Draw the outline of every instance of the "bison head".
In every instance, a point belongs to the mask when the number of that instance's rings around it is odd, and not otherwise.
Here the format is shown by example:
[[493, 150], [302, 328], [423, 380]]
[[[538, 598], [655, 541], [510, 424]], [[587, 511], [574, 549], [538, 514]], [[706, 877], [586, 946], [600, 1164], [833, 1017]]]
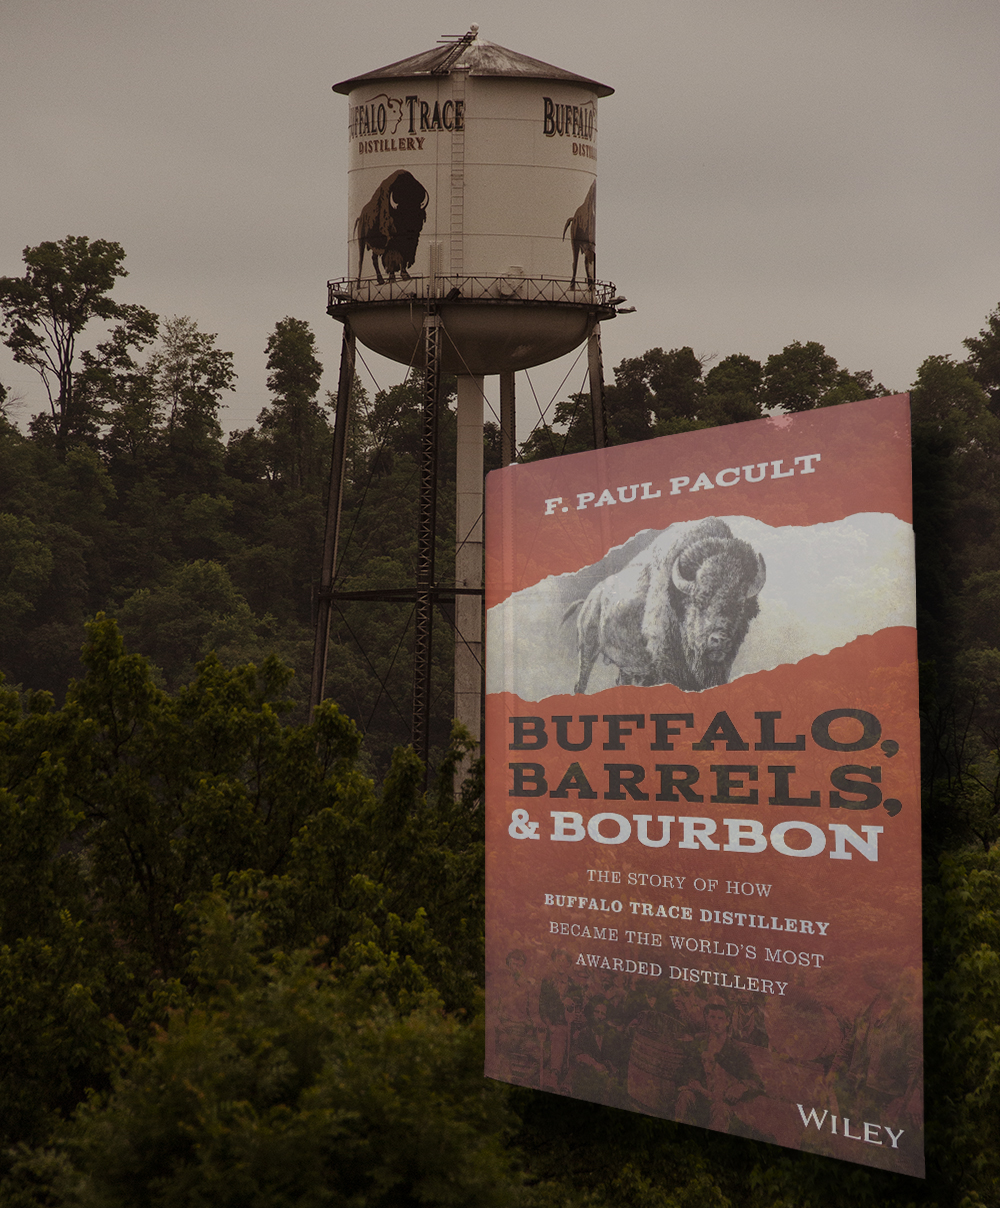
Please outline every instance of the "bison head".
[[418, 240], [426, 219], [429, 194], [422, 184], [408, 171], [400, 170], [388, 179], [388, 196], [394, 231], [388, 245], [399, 257], [402, 269], [411, 266], [415, 259]]
[[691, 542], [680, 550], [671, 567], [671, 583], [685, 659], [695, 681], [704, 689], [727, 682], [734, 659], [746, 635], [750, 622], [759, 612], [757, 597], [765, 583], [766, 571], [764, 560], [747, 542], [733, 537], [713, 536]]

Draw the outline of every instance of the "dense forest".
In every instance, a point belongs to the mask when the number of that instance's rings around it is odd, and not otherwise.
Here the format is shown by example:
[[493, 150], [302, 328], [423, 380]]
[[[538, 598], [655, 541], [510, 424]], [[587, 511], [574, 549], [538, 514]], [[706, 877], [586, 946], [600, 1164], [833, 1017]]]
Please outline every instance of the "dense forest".
[[[0, 384], [0, 759], [0, 1203], [14, 1205], [494, 1205], [667, 1208], [1000, 1203], [1000, 394], [1000, 306], [965, 343], [966, 359], [930, 354], [911, 385], [923, 738], [928, 1179], [924, 1182], [482, 1079], [483, 831], [480, 766], [460, 785], [454, 773], [471, 745], [451, 723], [448, 612], [438, 618], [431, 789], [408, 743], [412, 636], [411, 605], [342, 602], [335, 611], [326, 704], [308, 717], [313, 601], [323, 536], [333, 414], [308, 322], [284, 316], [265, 334], [270, 400], [253, 427], [224, 436], [220, 416], [237, 379], [232, 357], [190, 317], [165, 318], [115, 297], [125, 252], [114, 242], [73, 237], [25, 249], [23, 275], [0, 278], [0, 339], [44, 381], [50, 406], [21, 429]], [[886, 394], [869, 372], [844, 370], [819, 342], [794, 342], [760, 362], [740, 353], [706, 364], [690, 348], [650, 350], [617, 366], [606, 390], [609, 439], [618, 443]], [[338, 588], [403, 586], [414, 581], [420, 388], [408, 383], [370, 394], [355, 381]], [[520, 448], [526, 460], [590, 448], [588, 400], [571, 394]], [[442, 418], [441, 565], [452, 542], [454, 419], [450, 401]], [[499, 431], [486, 426], [485, 465], [499, 465]]]

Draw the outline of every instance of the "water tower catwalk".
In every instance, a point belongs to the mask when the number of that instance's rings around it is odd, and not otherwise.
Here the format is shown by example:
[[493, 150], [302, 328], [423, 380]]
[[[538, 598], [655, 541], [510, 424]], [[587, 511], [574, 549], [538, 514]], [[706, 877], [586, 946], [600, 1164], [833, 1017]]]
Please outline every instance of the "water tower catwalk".
[[[418, 754], [427, 757], [432, 613], [435, 602], [455, 601], [455, 716], [480, 738], [482, 679], [482, 596], [483, 376], [500, 375], [502, 460], [515, 460], [514, 373], [557, 358], [590, 340], [590, 376], [597, 446], [604, 442], [598, 322], [617, 313], [614, 286], [596, 280], [597, 101], [613, 92], [610, 87], [480, 39], [475, 25], [468, 33], [410, 58], [341, 82], [333, 90], [348, 96], [348, 276], [328, 283], [328, 313], [345, 326], [313, 679], [313, 705], [322, 700], [331, 604], [346, 595], [333, 589], [355, 338], [377, 353], [423, 373], [423, 389], [417, 583], [393, 593], [372, 592], [369, 597], [416, 602], [413, 739]], [[437, 483], [439, 386], [442, 371], [458, 375], [455, 585], [438, 582], [434, 539]]]

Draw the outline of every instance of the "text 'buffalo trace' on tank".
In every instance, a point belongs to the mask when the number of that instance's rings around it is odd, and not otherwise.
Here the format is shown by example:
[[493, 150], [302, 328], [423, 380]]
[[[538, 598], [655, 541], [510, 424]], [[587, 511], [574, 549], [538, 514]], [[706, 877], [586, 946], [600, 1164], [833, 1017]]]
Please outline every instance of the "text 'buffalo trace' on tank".
[[381, 182], [355, 222], [355, 229], [359, 244], [358, 278], [360, 283], [366, 247], [371, 249], [373, 265], [378, 284], [384, 283], [379, 266], [379, 256], [391, 282], [398, 272], [405, 281], [409, 279], [408, 269], [415, 261], [418, 241], [425, 222], [429, 193], [409, 171], [398, 169]]
[[594, 664], [599, 656], [618, 667], [618, 684], [652, 685], [672, 684], [684, 690], [698, 691], [728, 682], [731, 667], [753, 619], [759, 612], [757, 597], [766, 580], [765, 559], [720, 520], [711, 517], [693, 526], [688, 532], [670, 542], [668, 530], [618, 573], [607, 576], [565, 612], [564, 621], [577, 615], [579, 673], [574, 692], [584, 694]]
[[573, 255], [573, 267], [571, 288], [575, 287], [580, 253], [584, 256], [585, 272], [588, 286], [593, 287], [595, 282], [596, 264], [596, 180], [591, 184], [584, 201], [564, 225], [562, 237], [565, 241], [566, 231], [570, 232]]

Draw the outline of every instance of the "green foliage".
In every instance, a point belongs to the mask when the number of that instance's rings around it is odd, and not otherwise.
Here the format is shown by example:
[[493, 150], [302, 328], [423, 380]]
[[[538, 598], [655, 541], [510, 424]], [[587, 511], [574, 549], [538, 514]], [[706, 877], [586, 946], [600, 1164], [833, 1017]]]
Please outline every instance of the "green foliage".
[[317, 486], [328, 455], [332, 433], [317, 401], [323, 366], [315, 356], [315, 337], [307, 321], [286, 317], [277, 323], [267, 342], [268, 387], [274, 396], [273, 404], [263, 409], [257, 417], [272, 477], [277, 482], [298, 490], [306, 484]]
[[243, 596], [236, 590], [226, 569], [215, 561], [197, 560], [171, 568], [155, 587], [135, 592], [118, 611], [118, 618], [128, 639], [154, 661], [164, 674], [167, 685], [175, 689], [192, 677], [196, 663], [212, 655], [232, 666], [247, 662], [260, 662], [286, 645], [271, 617], [256, 618]]
[[950, 356], [930, 356], [922, 363], [911, 392], [912, 420], [915, 431], [924, 439], [935, 440], [947, 453], [965, 452], [977, 449], [996, 451], [1000, 434], [999, 422], [990, 412], [985, 394], [966, 365], [956, 363]]
[[[994, 1127], [999, 1114], [1000, 844], [1000, 428], [1000, 308], [966, 344], [969, 361], [929, 356], [913, 384], [913, 455], [924, 732], [929, 1180], [927, 1184], [584, 1103], [484, 1083], [479, 1008], [483, 963], [482, 766], [456, 791], [454, 772], [473, 744], [449, 727], [451, 629], [445, 611], [435, 618], [433, 792], [408, 741], [412, 634], [409, 605], [341, 602], [334, 615], [326, 705], [306, 717], [312, 590], [322, 542], [330, 435], [313, 335], [305, 321], [283, 318], [268, 340], [270, 402], [254, 428], [222, 441], [218, 413], [235, 379], [231, 356], [187, 317], [164, 323], [158, 344], [154, 315], [110, 299], [124, 260], [119, 245], [74, 238], [25, 250], [25, 277], [0, 280], [4, 340], [45, 378], [52, 406], [26, 436], [0, 418], [0, 666], [23, 689], [0, 692], [0, 1076], [0, 1203], [23, 1205], [170, 1203], [517, 1204], [530, 1208], [693, 1208], [997, 1203], [1000, 1194]], [[619, 364], [606, 390], [609, 437], [616, 442], [825, 406], [883, 392], [870, 373], [843, 370], [821, 344], [794, 342], [760, 363], [741, 353], [704, 363], [690, 348], [654, 349]], [[412, 382], [368, 396], [354, 383], [337, 588], [394, 588], [413, 583], [421, 392]], [[571, 395], [521, 449], [525, 459], [592, 447], [589, 394]], [[439, 575], [452, 549], [454, 414], [446, 381], [439, 491]], [[488, 465], [500, 458], [496, 426], [483, 433]], [[100, 321], [101, 340], [80, 351], [81, 332]]]
[[1000, 1201], [1000, 1154], [996, 1142], [996, 1123], [1000, 1116], [1000, 849], [984, 852], [963, 852], [941, 858], [940, 879], [929, 887], [926, 903], [931, 938], [927, 992], [927, 1034], [934, 1039], [933, 1060], [928, 1063], [928, 1101], [932, 1104], [929, 1149], [930, 1162], [949, 1177], [954, 1204], [985, 1205]]
[[45, 543], [33, 522], [26, 517], [3, 513], [0, 517], [0, 565], [5, 573], [0, 589], [0, 615], [14, 622], [32, 611], [50, 580], [54, 565], [52, 551]]
[[79, 718], [56, 714], [46, 696], [29, 699], [24, 710], [15, 692], [0, 687], [0, 850], [5, 867], [0, 901], [0, 1137], [5, 1142], [42, 1139], [59, 1111], [70, 1111], [94, 1079], [107, 1072], [118, 1029], [108, 1014], [107, 987], [101, 972], [102, 938], [86, 917], [86, 884], [68, 847], [81, 819], [70, 798], [72, 773], [64, 756], [83, 751], [88, 729]]
[[84, 758], [74, 770], [70, 797], [85, 816], [87, 856], [101, 887], [102, 913], [147, 975], [153, 967], [164, 980], [177, 975], [184, 962], [184, 925], [176, 907], [211, 888], [214, 877], [257, 868], [271, 875], [281, 872], [294, 836], [317, 805], [307, 794], [300, 767], [293, 776], [287, 764], [309, 739], [309, 731], [284, 728], [279, 717], [286, 707], [280, 698], [289, 673], [272, 657], [258, 670], [251, 665], [229, 672], [212, 656], [200, 665], [196, 679], [173, 698], [155, 687], [147, 660], [127, 653], [114, 623], [100, 618], [92, 625], [83, 660], [89, 674], [71, 686], [64, 710], [85, 716], [95, 731]]
[[[704, 373], [705, 361], [687, 347], [666, 351], [655, 347], [638, 357], [624, 359], [614, 370], [614, 381], [605, 387], [605, 409], [609, 443], [616, 444], [756, 419], [770, 411], [795, 413], [888, 393], [868, 371], [852, 372], [840, 367], [819, 343], [794, 341], [778, 354], [770, 355], [764, 365], [743, 354], [729, 355]], [[521, 460], [529, 461], [593, 448], [593, 433], [589, 393], [577, 393], [556, 405], [553, 425], [541, 424], [521, 446]]]
[[766, 407], [789, 413], [799, 413], [817, 408], [868, 398], [887, 393], [884, 387], [876, 383], [869, 371], [853, 373], [839, 367], [835, 358], [827, 354], [823, 346], [813, 341], [804, 344], [794, 341], [779, 353], [769, 356], [764, 367], [763, 400]]
[[763, 389], [764, 372], [760, 363], [743, 354], [735, 354], [725, 358], [711, 368], [705, 376], [705, 392], [701, 407], [703, 416], [714, 426], [760, 418], [763, 413], [764, 400]]
[[232, 909], [228, 896], [217, 891], [203, 900], [194, 916], [190, 969], [194, 986], [141, 1049], [123, 1049], [110, 1094], [92, 1097], [59, 1137], [60, 1162], [51, 1151], [19, 1156], [5, 1183], [9, 1202], [30, 1183], [43, 1186], [50, 1202], [90, 1205], [286, 1204], [500, 1206], [515, 1204], [518, 1181], [502, 1148], [508, 1121], [502, 1089], [482, 1079], [482, 1020], [466, 1023], [442, 1013], [432, 993], [401, 1013], [371, 1000], [352, 979], [337, 975], [306, 950], [265, 962], [255, 917]]
[[175, 317], [165, 323], [162, 342], [148, 365], [154, 381], [154, 395], [160, 409], [160, 442], [164, 469], [167, 474], [180, 477], [189, 491], [193, 486], [203, 492], [213, 489], [221, 476], [222, 451], [220, 445], [222, 431], [218, 417], [223, 391], [234, 389], [235, 376], [232, 354], [215, 347], [216, 335], [201, 332], [195, 322], [187, 317]]
[[73, 1191], [82, 1205], [304, 1205], [512, 1205], [514, 1186], [501, 1148], [505, 1116], [500, 1090], [484, 1083], [481, 1072], [482, 1026], [462, 1024], [441, 1014], [431, 999], [400, 1016], [386, 1007], [377, 1007], [303, 951], [264, 965], [254, 951], [252, 932], [227, 912], [219, 894], [202, 907], [195, 963], [204, 989], [197, 1002], [172, 1012], [168, 1024], [144, 1051], [128, 1057], [109, 1097], [84, 1109], [66, 1139], [77, 1168]]
[[48, 241], [22, 252], [26, 271], [22, 278], [0, 277], [0, 335], [18, 362], [37, 371], [49, 397], [51, 416], [35, 428], [39, 435], [50, 434], [59, 450], [65, 449], [72, 438], [94, 438], [101, 417], [85, 389], [77, 393], [75, 363], [78, 342], [86, 326], [94, 319], [117, 323], [110, 336], [88, 359], [86, 366], [96, 374], [109, 366], [120, 368], [131, 361], [129, 349], [145, 346], [156, 335], [157, 317], [143, 307], [119, 303], [109, 296], [118, 278], [128, 275], [122, 266], [125, 254], [120, 244], [78, 236], [69, 236], [57, 242]]
[[986, 317], [986, 326], [981, 329], [977, 337], [970, 337], [964, 340], [963, 344], [970, 354], [969, 367], [973, 377], [987, 393], [993, 413], [997, 414], [1000, 407], [1000, 306], [998, 306]]
[[[334, 704], [324, 704], [308, 727], [282, 723], [289, 672], [274, 659], [229, 671], [211, 657], [175, 696], [156, 687], [148, 661], [126, 650], [114, 623], [101, 617], [89, 627], [84, 677], [73, 683], [61, 709], [47, 697], [0, 696], [0, 845], [7, 873], [0, 901], [0, 1118], [6, 1143], [40, 1144], [90, 1089], [105, 1092], [123, 1034], [130, 1042], [110, 1100], [96, 1098], [62, 1142], [101, 1195], [123, 1194], [131, 1178], [157, 1179], [179, 1145], [192, 1163], [172, 1194], [185, 1194], [186, 1179], [220, 1180], [229, 1153], [251, 1151], [266, 1132], [259, 1177], [283, 1180], [299, 1162], [276, 1165], [263, 1155], [287, 1143], [313, 1155], [299, 1173], [306, 1187], [333, 1163], [354, 1170], [343, 1203], [367, 1185], [389, 1198], [414, 1179], [434, 1204], [490, 1202], [490, 1184], [503, 1187], [501, 1094], [483, 1084], [481, 1027], [468, 1027], [481, 992], [483, 901], [481, 779], [455, 799], [449, 777], [472, 742], [458, 732], [435, 794], [425, 799], [422, 768], [410, 752], [400, 752], [381, 796], [357, 767], [361, 735]], [[193, 1123], [214, 1093], [218, 1134], [204, 1152], [192, 1144]], [[37, 1177], [43, 1153], [10, 1161], [10, 1188]], [[150, 1147], [150, 1129], [164, 1129], [164, 1148]]]
[[[638, 357], [625, 359], [614, 369], [614, 381], [605, 387], [605, 411], [609, 443], [618, 444], [708, 426], [711, 421], [700, 419], [700, 405], [704, 392], [701, 362], [689, 347], [667, 351], [660, 348], [650, 350]], [[571, 395], [569, 400], [558, 403], [554, 415], [554, 424], [567, 429], [564, 433], [546, 425], [539, 427], [521, 447], [521, 460], [534, 460], [593, 448], [593, 425], [590, 396], [588, 392]]]

